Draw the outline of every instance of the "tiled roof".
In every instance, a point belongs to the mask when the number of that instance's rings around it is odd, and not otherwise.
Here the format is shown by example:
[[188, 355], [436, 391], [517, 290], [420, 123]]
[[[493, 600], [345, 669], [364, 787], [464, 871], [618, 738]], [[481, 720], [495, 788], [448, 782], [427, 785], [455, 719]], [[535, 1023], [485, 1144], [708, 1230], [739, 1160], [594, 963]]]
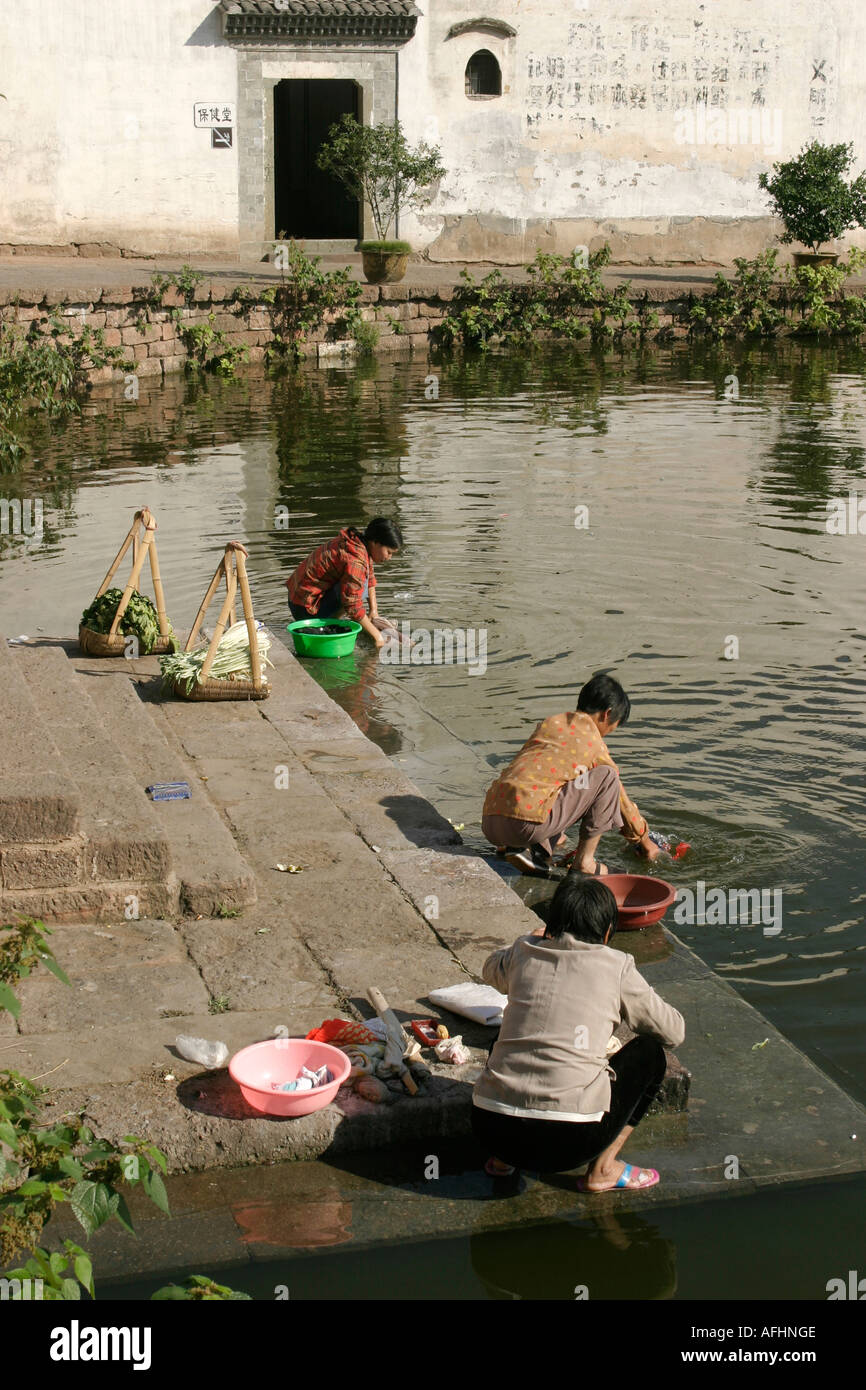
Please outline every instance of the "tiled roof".
[[414, 34], [419, 12], [412, 0], [220, 0], [224, 37], [231, 38], [357, 40], [376, 39], [407, 40]]

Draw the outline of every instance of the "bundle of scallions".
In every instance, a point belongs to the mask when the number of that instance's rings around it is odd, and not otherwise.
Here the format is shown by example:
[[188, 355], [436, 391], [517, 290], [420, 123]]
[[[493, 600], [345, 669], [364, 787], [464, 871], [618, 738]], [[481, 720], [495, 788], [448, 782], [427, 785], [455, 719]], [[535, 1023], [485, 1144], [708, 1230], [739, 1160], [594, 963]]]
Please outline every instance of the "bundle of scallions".
[[[252, 680], [252, 671], [249, 638], [245, 621], [240, 621], [227, 629], [220, 642], [207, 679]], [[201, 672], [210, 644], [205, 642], [191, 651], [168, 655], [161, 658], [160, 663], [164, 687], [178, 681], [189, 694], [201, 677]], [[266, 675], [266, 666], [274, 667], [267, 657], [272, 640], [263, 623], [256, 621], [256, 629], [259, 654], [262, 659], [262, 677]]]

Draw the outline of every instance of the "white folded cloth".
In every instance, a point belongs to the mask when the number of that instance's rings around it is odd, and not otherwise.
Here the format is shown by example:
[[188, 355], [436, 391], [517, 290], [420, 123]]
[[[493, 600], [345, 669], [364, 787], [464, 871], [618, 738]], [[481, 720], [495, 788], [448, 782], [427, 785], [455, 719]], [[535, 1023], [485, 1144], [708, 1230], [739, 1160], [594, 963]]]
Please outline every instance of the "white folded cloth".
[[506, 997], [490, 985], [466, 982], [460, 984], [430, 991], [428, 997], [432, 1002], [473, 1021], [491, 1027], [501, 1025], [504, 1009], [508, 1001]]

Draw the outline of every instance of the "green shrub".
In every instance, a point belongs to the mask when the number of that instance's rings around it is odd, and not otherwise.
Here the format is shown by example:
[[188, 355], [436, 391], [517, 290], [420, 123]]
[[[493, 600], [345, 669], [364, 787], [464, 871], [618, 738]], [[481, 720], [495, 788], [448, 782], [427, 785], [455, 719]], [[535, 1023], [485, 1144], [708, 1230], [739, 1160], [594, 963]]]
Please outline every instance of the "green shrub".
[[820, 246], [839, 237], [850, 228], [866, 226], [866, 172], [849, 182], [845, 178], [854, 161], [853, 144], [826, 145], [814, 140], [805, 146], [796, 158], [773, 165], [773, 177], [761, 173], [758, 181], [760, 187], [770, 194], [772, 209], [784, 222], [785, 230], [780, 239], [785, 245], [797, 241], [817, 252]]
[[580, 264], [561, 255], [539, 252], [528, 268], [526, 282], [509, 282], [499, 269], [492, 271], [478, 283], [467, 269], [460, 273], [465, 285], [456, 292], [438, 332], [444, 343], [485, 348], [495, 341], [504, 345], [525, 346], [542, 337], [562, 337], [575, 340], [590, 337], [594, 343], [621, 343], [629, 339], [642, 341], [658, 324], [658, 315], [645, 301], [636, 312], [632, 302], [630, 283], [625, 282], [614, 289], [604, 286], [601, 271], [610, 259], [610, 247], [606, 244]]
[[866, 266], [866, 253], [852, 247], [846, 260], [835, 266], [779, 267], [777, 250], [771, 247], [752, 259], [739, 258], [735, 261], [736, 275], [732, 280], [719, 273], [710, 292], [691, 304], [684, 314], [691, 335], [705, 335], [718, 340], [744, 336], [771, 337], [782, 335], [859, 335], [866, 332], [866, 299], [859, 293], [845, 294], [843, 288], [846, 279]]
[[372, 322], [359, 319], [353, 328], [353, 335], [356, 346], [360, 355], [368, 355], [373, 352], [379, 341], [380, 334], [378, 326]]

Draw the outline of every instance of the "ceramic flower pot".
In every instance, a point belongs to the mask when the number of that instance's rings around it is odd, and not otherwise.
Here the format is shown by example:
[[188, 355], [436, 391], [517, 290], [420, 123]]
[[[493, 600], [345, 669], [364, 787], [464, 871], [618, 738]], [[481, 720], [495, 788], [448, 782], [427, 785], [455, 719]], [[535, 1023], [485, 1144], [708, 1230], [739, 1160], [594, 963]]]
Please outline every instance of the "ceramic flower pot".
[[825, 265], [835, 265], [838, 260], [838, 253], [794, 253], [794, 263], [796, 268], [808, 266], [811, 267], [817, 267]]
[[368, 244], [361, 247], [364, 276], [369, 284], [400, 282], [404, 277], [408, 266], [409, 250], [401, 250], [376, 248], [375, 244]]

